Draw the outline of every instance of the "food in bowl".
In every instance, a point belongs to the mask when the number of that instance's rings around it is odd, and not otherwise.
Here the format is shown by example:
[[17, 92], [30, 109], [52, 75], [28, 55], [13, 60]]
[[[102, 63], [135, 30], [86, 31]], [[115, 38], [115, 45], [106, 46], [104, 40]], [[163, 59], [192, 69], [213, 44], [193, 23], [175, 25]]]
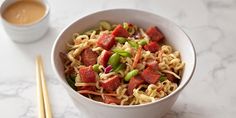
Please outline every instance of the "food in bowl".
[[[55, 71], [56, 77], [67, 92], [73, 102], [75, 106], [81, 112], [81, 117], [94, 118], [146, 118], [144, 117], [153, 118], [160, 118], [169, 111], [176, 101], [181, 93], [190, 81], [193, 75], [196, 65], [196, 55], [195, 50], [190, 38], [181, 28], [169, 20], [161, 16], [149, 12], [132, 9], [110, 9], [96, 12], [77, 19], [66, 27], [58, 36], [53, 46], [52, 51], [51, 58], [53, 70]], [[74, 33], [78, 32], [81, 34], [85, 31], [96, 26], [97, 26], [98, 22], [104, 19], [112, 23], [120, 23], [124, 21], [135, 24], [141, 28], [147, 29], [150, 26], [157, 26], [165, 37], [163, 44], [168, 44], [172, 46], [175, 50], [179, 51], [181, 55], [181, 59], [185, 63], [183, 71], [181, 75], [181, 82], [179, 82], [177, 89], [170, 94], [164, 97], [153, 102], [149, 102], [144, 104], [134, 105], [118, 105], [108, 104], [90, 99], [81, 94], [78, 94], [77, 90], [73, 90], [66, 81], [65, 76], [65, 63], [61, 62], [60, 55], [64, 55], [66, 61], [68, 50], [68, 46], [66, 46], [66, 43], [73, 44], [71, 37]]]
[[166, 44], [164, 40], [166, 40], [164, 36], [157, 26], [153, 26], [146, 29], [145, 31], [141, 28], [134, 24], [129, 23], [115, 24], [111, 25], [108, 21], [101, 21], [98, 27], [81, 33], [74, 33], [72, 37], [72, 42], [67, 43], [67, 49], [66, 53], [61, 52], [60, 56], [64, 64], [64, 70], [67, 82], [71, 87], [79, 93], [91, 99], [109, 104], [126, 105], [137, 105], [155, 101], [172, 93], [178, 86], [180, 82], [185, 63], [180, 59], [180, 52], [174, 50], [172, 46]]

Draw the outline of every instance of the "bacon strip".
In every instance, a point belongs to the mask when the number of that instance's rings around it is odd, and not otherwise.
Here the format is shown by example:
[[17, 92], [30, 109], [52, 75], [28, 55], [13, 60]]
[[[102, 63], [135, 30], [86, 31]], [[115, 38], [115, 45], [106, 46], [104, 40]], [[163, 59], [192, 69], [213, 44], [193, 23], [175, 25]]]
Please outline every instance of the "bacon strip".
[[114, 96], [115, 97], [119, 95], [112, 93], [101, 93], [93, 91], [85, 90], [81, 90], [76, 92], [79, 92], [77, 93], [84, 94], [91, 94], [100, 96], [104, 95], [109, 96]]

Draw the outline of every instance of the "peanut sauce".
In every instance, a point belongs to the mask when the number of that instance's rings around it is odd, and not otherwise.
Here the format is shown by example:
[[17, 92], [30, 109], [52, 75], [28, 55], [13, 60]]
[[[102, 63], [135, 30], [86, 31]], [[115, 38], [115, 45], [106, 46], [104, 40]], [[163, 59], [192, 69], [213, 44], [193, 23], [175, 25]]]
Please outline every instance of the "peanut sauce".
[[44, 5], [39, 2], [38, 2], [35, 0], [20, 0], [10, 5], [4, 10], [3, 14], [3, 18], [9, 22], [13, 24], [18, 24], [22, 25], [25, 24], [29, 24], [37, 21], [43, 17], [45, 13], [46, 9]]

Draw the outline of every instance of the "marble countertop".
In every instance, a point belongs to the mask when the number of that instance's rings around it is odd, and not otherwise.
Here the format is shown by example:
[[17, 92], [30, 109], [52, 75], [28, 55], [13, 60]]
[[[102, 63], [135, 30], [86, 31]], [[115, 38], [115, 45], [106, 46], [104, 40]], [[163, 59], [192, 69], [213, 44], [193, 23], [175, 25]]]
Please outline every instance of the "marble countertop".
[[73, 21], [83, 16], [98, 10], [113, 8], [134, 8], [152, 12], [168, 18], [183, 28], [191, 38], [195, 46], [197, 53], [197, 67], [194, 75], [189, 84], [180, 95], [177, 101], [170, 111], [163, 118], [232, 118], [236, 116], [236, 79], [233, 77], [236, 72], [236, 27], [235, 23], [236, 19], [236, 0], [147, 0], [66, 0], [48, 0], [51, 7], [50, 22], [50, 29], [46, 35], [40, 40], [36, 42], [28, 44], [17, 44], [10, 40], [3, 28], [2, 24], [0, 24], [0, 74], [0, 118], [33, 118], [37, 117], [36, 91], [35, 68], [35, 56], [42, 53], [46, 66], [46, 75], [53, 114], [54, 118], [78, 118], [81, 114], [74, 106], [71, 100], [63, 88], [56, 79], [51, 67], [50, 60], [50, 55], [52, 44], [61, 30]]

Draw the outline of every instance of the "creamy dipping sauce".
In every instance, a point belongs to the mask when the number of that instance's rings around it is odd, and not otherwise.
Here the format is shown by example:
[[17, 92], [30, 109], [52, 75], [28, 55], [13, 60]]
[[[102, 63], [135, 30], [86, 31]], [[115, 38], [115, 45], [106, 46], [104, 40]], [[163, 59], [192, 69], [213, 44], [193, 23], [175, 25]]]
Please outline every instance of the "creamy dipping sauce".
[[36, 1], [32, 0], [20, 0], [22, 1], [18, 1], [12, 4], [5, 9], [3, 13], [3, 18], [7, 20], [9, 22], [15, 24], [29, 24], [34, 22], [38, 20], [44, 16], [46, 9], [44, 5]]

